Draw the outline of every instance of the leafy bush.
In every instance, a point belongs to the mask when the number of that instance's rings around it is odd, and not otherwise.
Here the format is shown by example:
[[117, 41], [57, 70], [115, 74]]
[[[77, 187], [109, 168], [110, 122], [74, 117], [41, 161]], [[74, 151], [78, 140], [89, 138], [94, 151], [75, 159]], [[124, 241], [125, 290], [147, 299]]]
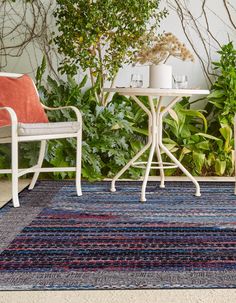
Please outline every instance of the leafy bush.
[[[83, 117], [83, 142], [82, 165], [82, 177], [89, 180], [96, 180], [114, 176], [141, 148], [146, 142], [148, 131], [147, 118], [142, 109], [136, 105], [134, 101], [118, 94], [114, 95], [113, 100], [105, 107], [99, 105], [94, 96], [94, 92], [92, 88], [88, 89], [83, 94], [82, 89], [86, 82], [86, 76], [79, 85], [69, 75], [67, 81], [56, 81], [49, 77], [47, 81], [48, 88], [40, 87], [41, 99], [45, 105], [54, 107], [66, 105], [72, 105], [76, 106], [81, 110]], [[200, 111], [190, 109], [190, 104], [187, 97], [182, 102], [178, 103], [169, 115], [164, 120], [164, 143], [184, 165], [188, 169], [195, 175], [201, 175], [214, 174], [209, 160], [209, 156], [213, 142], [220, 140], [207, 133], [208, 127], [207, 121], [203, 113]], [[49, 164], [55, 166], [65, 166], [69, 161], [70, 165], [75, 165], [75, 140], [71, 139], [50, 141], [47, 156], [47, 160]], [[64, 110], [49, 112], [50, 121], [74, 120], [73, 113]], [[143, 173], [140, 169], [132, 168], [126, 172], [126, 177], [137, 178]], [[73, 173], [56, 173], [58, 178], [73, 177]], [[178, 175], [182, 173], [178, 170], [168, 170], [166, 174], [173, 174]], [[148, 99], [145, 97], [140, 97], [143, 103], [148, 104]], [[142, 160], [147, 160], [147, 153], [143, 156]], [[168, 161], [167, 157], [163, 153], [163, 159]]]
[[54, 14], [59, 32], [57, 36], [54, 40], [58, 47], [59, 52], [65, 57], [61, 64], [61, 71], [71, 75], [77, 74], [79, 68], [89, 72], [93, 86], [96, 88], [97, 98], [103, 106], [106, 102], [102, 89], [106, 80], [113, 81], [119, 69], [125, 62], [129, 62], [133, 55], [135, 49], [139, 43], [144, 32], [149, 31], [156, 30], [159, 25], [161, 19], [166, 16], [167, 10], [160, 11], [159, 6], [159, 0], [99, 0], [95, 1], [79, 0], [72, 1], [64, 0], [57, 0], [57, 6]]
[[[236, 51], [232, 42], [222, 46], [218, 52], [220, 56], [219, 62], [213, 62], [216, 73], [216, 80], [211, 89], [211, 93], [208, 97], [208, 102], [203, 112], [199, 111], [192, 111], [190, 107], [190, 103], [185, 99], [176, 106], [174, 110], [176, 114], [166, 118], [167, 127], [164, 132], [166, 136], [165, 141], [185, 167], [195, 175], [224, 175], [231, 176], [234, 170], [233, 155], [234, 142], [233, 137], [233, 119], [236, 112]], [[179, 173], [172, 170], [171, 173]]]
[[[83, 135], [82, 174], [84, 179], [95, 180], [111, 177], [119, 171], [141, 148], [146, 142], [148, 131], [147, 118], [142, 109], [131, 99], [115, 94], [112, 101], [105, 107], [100, 105], [95, 97], [94, 88], [85, 89], [87, 78], [86, 76], [79, 85], [69, 75], [67, 81], [56, 81], [48, 77], [46, 87], [41, 84], [45, 68], [45, 61], [42, 65], [37, 72], [37, 84], [42, 102], [46, 105], [54, 107], [66, 105], [74, 105], [81, 110], [83, 117]], [[170, 114], [165, 117], [163, 139], [164, 143], [193, 175], [232, 175], [234, 166], [232, 161], [233, 143], [233, 119], [236, 109], [236, 65], [236, 53], [231, 42], [220, 50], [221, 57], [219, 61], [214, 63], [218, 76], [212, 88], [212, 93], [208, 96], [209, 102], [204, 110], [193, 110], [188, 98], [185, 98], [174, 107]], [[55, 166], [75, 165], [75, 139], [69, 139], [62, 141], [57, 140], [49, 142], [46, 158], [47, 164]], [[21, 166], [33, 165], [36, 161], [38, 153], [38, 143], [26, 143], [20, 145]], [[64, 110], [47, 112], [51, 121], [75, 120], [72, 112]], [[0, 145], [0, 168], [10, 167], [10, 145]], [[124, 177], [138, 178], [142, 173], [141, 169], [130, 168]], [[73, 173], [55, 173], [56, 178], [74, 177]], [[178, 175], [182, 173], [178, 170], [172, 169], [166, 171], [169, 175], [173, 174]], [[148, 101], [146, 97], [139, 97], [147, 105]], [[170, 160], [163, 154], [163, 161]], [[141, 160], [145, 161], [147, 157], [146, 153]]]
[[[113, 102], [104, 107], [99, 105], [94, 96], [94, 92], [92, 88], [88, 89], [83, 94], [82, 90], [87, 80], [86, 76], [79, 86], [72, 77], [68, 76], [67, 82], [61, 81], [57, 82], [50, 77], [47, 80], [48, 88], [41, 86], [39, 88], [42, 102], [48, 106], [54, 107], [66, 105], [72, 105], [78, 107], [81, 111], [83, 118], [83, 136], [82, 159], [82, 177], [89, 180], [96, 180], [112, 176], [131, 159], [145, 140], [145, 136], [138, 134], [134, 134], [133, 125], [140, 121], [140, 108], [133, 106], [133, 102], [126, 98], [118, 95], [114, 95]], [[72, 139], [54, 140], [49, 143], [47, 155], [46, 159], [50, 165], [57, 166], [65, 166], [66, 164], [75, 165], [75, 145], [76, 141]], [[48, 112], [49, 120], [54, 121], [72, 120], [75, 118], [72, 112], [66, 110], [58, 111]], [[126, 176], [136, 178], [140, 176], [141, 171], [131, 167]], [[56, 173], [55, 175], [60, 178], [69, 177], [73, 177], [73, 173]], [[143, 123], [146, 124], [146, 119], [142, 117]]]
[[213, 62], [216, 73], [216, 80], [211, 89], [211, 93], [208, 97], [209, 103], [207, 107], [209, 124], [209, 132], [218, 138], [219, 138], [212, 147], [211, 157], [215, 163], [215, 170], [217, 175], [232, 174], [234, 166], [232, 162], [233, 145], [233, 121], [236, 110], [236, 51], [232, 42], [222, 46], [221, 50], [217, 52], [220, 54], [220, 60], [217, 62]]
[[[215, 158], [214, 158], [212, 153], [214, 144], [223, 141], [209, 133], [208, 128], [208, 123], [203, 111], [191, 109], [191, 103], [189, 102], [189, 98], [183, 98], [183, 100], [177, 104], [164, 121], [165, 128], [164, 129], [164, 137], [163, 142], [186, 168], [194, 175], [215, 175], [218, 171], [214, 167]], [[169, 174], [181, 174], [179, 170], [173, 169], [168, 171]]]
[[235, 113], [236, 113], [236, 51], [232, 42], [222, 46], [220, 51], [217, 52], [220, 54], [220, 60], [217, 62], [213, 62], [214, 68], [216, 72], [216, 80], [211, 89], [211, 93], [208, 97], [209, 102], [214, 106], [209, 106], [211, 117], [210, 123], [220, 123], [221, 125], [225, 125], [232, 126]]

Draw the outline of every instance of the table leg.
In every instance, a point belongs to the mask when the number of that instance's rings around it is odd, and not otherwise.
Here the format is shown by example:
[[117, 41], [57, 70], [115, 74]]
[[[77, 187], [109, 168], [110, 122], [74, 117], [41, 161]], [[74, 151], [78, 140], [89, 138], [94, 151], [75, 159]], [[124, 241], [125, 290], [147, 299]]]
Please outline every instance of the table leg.
[[155, 150], [156, 150], [157, 146], [157, 139], [158, 134], [157, 129], [157, 114], [155, 110], [153, 99], [153, 98], [149, 96], [148, 98], [149, 100], [149, 104], [151, 109], [152, 119], [152, 124], [148, 126], [150, 131], [148, 135], [152, 137], [152, 145], [150, 151], [148, 160], [146, 168], [143, 182], [142, 186], [141, 197], [141, 202], [145, 202], [146, 200], [146, 196], [145, 198], [146, 192], [146, 188], [149, 175], [153, 158]]
[[156, 123], [153, 120], [153, 116], [148, 108], [135, 96], [131, 96], [134, 100], [144, 111], [148, 116], [149, 131], [148, 136], [148, 141], [146, 145], [138, 152], [138, 154], [133, 157], [117, 174], [112, 180], [111, 185], [111, 191], [114, 192], [116, 191], [115, 184], [116, 180], [118, 180], [121, 175], [127, 170], [128, 170], [131, 165], [151, 146], [153, 139], [151, 127]]
[[116, 180], [118, 180], [121, 175], [127, 170], [128, 170], [131, 165], [148, 149], [151, 145], [152, 141], [152, 139], [149, 135], [149, 139], [147, 144], [139, 151], [137, 155], [130, 160], [126, 165], [126, 166], [122, 168], [112, 180], [111, 185], [111, 192], [115, 192], [116, 191], [115, 184]]
[[172, 161], [178, 165], [178, 166], [182, 171], [185, 175], [189, 177], [195, 185], [196, 187], [196, 191], [195, 195], [197, 196], [201, 196], [199, 183], [197, 181], [188, 171], [174, 156], [163, 144], [164, 143], [160, 143], [160, 145], [162, 149], [169, 157]]
[[[160, 165], [160, 166], [164, 166], [163, 165], [161, 154], [160, 148], [158, 142], [156, 145], [156, 152], [158, 161]], [[160, 170], [160, 175], [161, 179], [160, 188], [165, 188], [165, 180], [164, 169], [162, 168], [158, 169]]]
[[196, 187], [196, 191], [195, 195], [197, 196], [201, 196], [199, 183], [197, 181], [189, 172], [175, 157], [165, 146], [162, 142], [162, 124], [163, 116], [165, 112], [163, 111], [160, 115], [159, 117], [160, 121], [159, 130], [158, 128], [159, 136], [160, 141], [157, 143], [161, 146], [160, 147], [175, 164], [178, 165], [178, 166], [186, 176], [188, 176], [193, 183], [194, 183]]
[[162, 159], [161, 154], [160, 146], [159, 145], [159, 141], [160, 141], [158, 129], [160, 126], [160, 114], [162, 102], [162, 97], [159, 98], [159, 100], [156, 115], [157, 134], [156, 151], [157, 158], [161, 168], [159, 169], [160, 171], [161, 182], [160, 183], [160, 188], [165, 188], [165, 176], [164, 172]]
[[145, 193], [146, 195], [146, 188], [149, 175], [151, 167], [152, 161], [154, 154], [154, 153], [156, 146], [156, 139], [152, 144], [150, 151], [148, 160], [145, 173], [143, 182], [142, 186], [141, 197], [141, 202], [145, 202], [146, 200]]

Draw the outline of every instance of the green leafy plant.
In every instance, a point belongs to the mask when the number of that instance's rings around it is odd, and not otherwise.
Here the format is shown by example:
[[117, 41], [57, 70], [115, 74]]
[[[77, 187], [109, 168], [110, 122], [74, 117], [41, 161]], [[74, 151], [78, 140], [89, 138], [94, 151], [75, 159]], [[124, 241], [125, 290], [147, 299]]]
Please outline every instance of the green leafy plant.
[[[189, 102], [189, 98], [184, 98], [181, 102], [177, 104], [164, 121], [165, 126], [164, 131], [164, 143], [187, 169], [194, 175], [206, 176], [225, 175], [230, 175], [233, 173], [232, 152], [233, 142], [232, 129], [227, 126], [220, 127], [218, 123], [218, 129], [213, 129], [209, 127], [209, 123], [206, 117], [207, 113], [206, 110], [195, 110], [191, 109], [191, 103]], [[168, 171], [166, 173], [179, 175], [181, 172], [173, 169]]]
[[211, 93], [208, 97], [209, 102], [215, 106], [213, 107], [209, 107], [211, 115], [210, 123], [218, 122], [222, 125], [226, 125], [233, 126], [233, 119], [236, 112], [236, 51], [232, 42], [231, 42], [223, 46], [220, 51], [217, 52], [220, 54], [220, 60], [217, 62], [213, 62], [214, 68], [216, 72], [216, 80], [212, 86]]
[[[83, 137], [82, 174], [83, 178], [92, 181], [114, 176], [142, 147], [146, 142], [148, 133], [147, 118], [142, 109], [132, 100], [116, 94], [107, 107], [99, 106], [96, 100], [92, 89], [84, 89], [87, 77], [78, 85], [70, 75], [66, 81], [57, 81], [48, 76], [46, 88], [42, 83], [42, 78], [38, 72], [37, 81], [41, 99], [44, 104], [53, 107], [64, 105], [75, 105], [81, 110], [83, 117]], [[209, 127], [204, 111], [192, 110], [188, 98], [184, 98], [164, 119], [164, 125], [163, 142], [193, 175], [230, 175], [232, 171], [232, 129], [225, 126], [219, 129], [220, 136], [214, 136]], [[49, 141], [46, 157], [47, 165], [58, 166], [75, 165], [75, 139]], [[25, 167], [35, 164], [38, 156], [38, 143], [20, 144], [20, 166]], [[48, 111], [50, 121], [75, 120], [74, 115], [69, 111]], [[10, 146], [0, 145], [0, 167], [10, 167]], [[140, 169], [130, 168], [124, 177], [138, 178], [144, 172]], [[55, 178], [74, 178], [74, 173], [54, 173]], [[168, 175], [181, 175], [181, 171], [175, 169], [165, 170]], [[140, 97], [143, 103], [148, 106], [148, 98]], [[148, 152], [139, 160], [143, 161], [147, 160]], [[163, 161], [170, 161], [163, 153]]]
[[[86, 75], [82, 82], [78, 85], [72, 77], [68, 76], [67, 81], [62, 81], [57, 82], [50, 77], [46, 80], [48, 85], [47, 89], [42, 85], [40, 85], [40, 94], [42, 102], [47, 105], [53, 107], [67, 105], [77, 106], [81, 111], [83, 118], [83, 135], [82, 158], [82, 175], [84, 179], [95, 180], [113, 176], [119, 169], [125, 165], [145, 141], [145, 136], [141, 134], [134, 134], [133, 126], [135, 121], [139, 116], [139, 109], [133, 108], [130, 100], [119, 95], [115, 95], [112, 102], [105, 107], [98, 105], [93, 93], [93, 89], [90, 88], [82, 92], [87, 80]], [[73, 166], [75, 162], [75, 141], [72, 139], [63, 140], [56, 140], [49, 143], [46, 159], [51, 166], [64, 166], [68, 163]], [[63, 110], [59, 111], [48, 112], [50, 122], [53, 121], [73, 120], [75, 118], [72, 113]], [[132, 168], [127, 172], [126, 176], [138, 178], [142, 172], [136, 168]], [[54, 175], [59, 178], [74, 177], [73, 173], [58, 173]]]
[[[164, 120], [164, 137], [163, 142], [185, 167], [195, 175], [206, 175], [207, 171], [210, 167], [208, 164], [208, 156], [210, 152], [212, 141], [218, 141], [217, 138], [207, 133], [208, 128], [208, 124], [203, 112], [191, 109], [190, 106], [189, 98], [185, 98], [180, 102], [179, 102]], [[170, 170], [169, 173], [179, 174], [179, 171], [174, 170]]]
[[219, 139], [212, 147], [211, 157], [215, 163], [215, 170], [217, 175], [230, 174], [233, 172], [232, 154], [233, 150], [233, 120], [236, 113], [236, 51], [232, 42], [222, 46], [221, 50], [219, 51], [220, 57], [219, 61], [213, 63], [216, 73], [216, 80], [212, 86], [211, 93], [208, 97], [209, 103], [206, 108], [208, 112], [209, 130], [211, 133]]
[[64, 0], [57, 0], [57, 5], [55, 13], [56, 23], [58, 27], [59, 33], [55, 39], [59, 52], [64, 55], [64, 59], [61, 65], [61, 71], [67, 74], [75, 75], [80, 67], [84, 71], [89, 71], [93, 87], [95, 87], [96, 98], [101, 105], [106, 105], [106, 99], [101, 91], [106, 80], [113, 82], [119, 69], [125, 62], [129, 62], [133, 56], [135, 48], [138, 46], [140, 37], [147, 31], [151, 31], [157, 28], [161, 19], [167, 14], [166, 10], [159, 11], [159, 0], [127, 0], [123, 1], [117, 0], [95, 0], [97, 1], [79, 0], [72, 1]]

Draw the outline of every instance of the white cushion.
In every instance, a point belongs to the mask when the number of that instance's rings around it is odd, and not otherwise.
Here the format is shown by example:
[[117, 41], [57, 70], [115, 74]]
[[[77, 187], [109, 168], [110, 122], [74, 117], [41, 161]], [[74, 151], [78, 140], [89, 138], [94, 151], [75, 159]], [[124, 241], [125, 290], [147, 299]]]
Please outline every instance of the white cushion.
[[[28, 136], [58, 134], [69, 134], [78, 132], [80, 128], [80, 123], [78, 122], [55, 122], [51, 123], [18, 123], [18, 136]], [[11, 137], [11, 126], [4, 126], [0, 127], [0, 138], [4, 138]]]

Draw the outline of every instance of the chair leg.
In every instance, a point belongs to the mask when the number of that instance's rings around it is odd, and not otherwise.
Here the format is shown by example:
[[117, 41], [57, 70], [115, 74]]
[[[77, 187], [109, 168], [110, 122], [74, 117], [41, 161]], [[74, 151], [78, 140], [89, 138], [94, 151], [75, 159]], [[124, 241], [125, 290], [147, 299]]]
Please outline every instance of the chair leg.
[[[42, 165], [44, 158], [46, 147], [46, 140], [42, 140], [41, 143], [39, 154], [38, 162], [37, 164], [37, 168], [41, 168], [42, 166]], [[32, 180], [29, 187], [29, 190], [32, 190], [34, 187], [36, 183], [39, 176], [39, 173], [41, 172], [35, 172], [33, 176]]]
[[82, 130], [80, 130], [77, 137], [76, 154], [76, 187], [77, 195], [80, 196], [82, 195], [81, 184], [81, 165], [82, 147]]
[[12, 138], [11, 151], [12, 170], [12, 197], [13, 205], [14, 207], [18, 207], [20, 206], [18, 192], [18, 143], [16, 139], [17, 138]]

